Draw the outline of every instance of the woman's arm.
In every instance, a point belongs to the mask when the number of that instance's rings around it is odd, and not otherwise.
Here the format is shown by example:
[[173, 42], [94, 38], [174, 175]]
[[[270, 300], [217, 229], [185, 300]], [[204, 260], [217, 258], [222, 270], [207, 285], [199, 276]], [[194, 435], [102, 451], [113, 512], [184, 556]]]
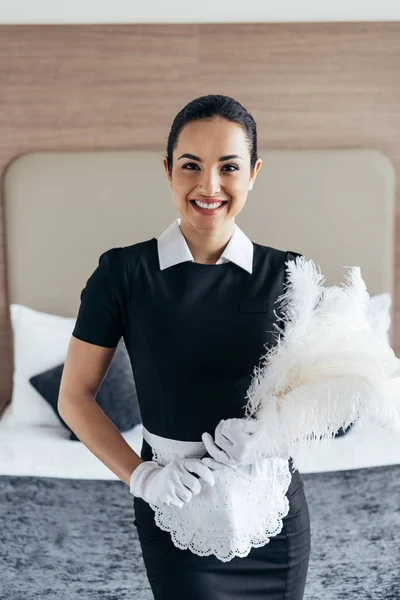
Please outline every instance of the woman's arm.
[[86, 447], [120, 479], [129, 486], [131, 473], [143, 460], [136, 454], [104, 412], [95, 401], [96, 394], [108, 370], [115, 352], [115, 348], [107, 348], [82, 341], [72, 336], [69, 345], [61, 382], [58, 400], [58, 409], [61, 417]]

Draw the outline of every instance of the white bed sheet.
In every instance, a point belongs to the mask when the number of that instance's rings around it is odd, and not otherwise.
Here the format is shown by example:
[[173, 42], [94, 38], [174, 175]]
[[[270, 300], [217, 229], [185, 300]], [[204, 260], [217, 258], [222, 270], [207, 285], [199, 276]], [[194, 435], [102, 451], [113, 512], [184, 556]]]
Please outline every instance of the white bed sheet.
[[[116, 475], [111, 471], [80, 442], [69, 440], [69, 433], [61, 425], [56, 427], [19, 427], [8, 423], [8, 406], [0, 421], [0, 475], [38, 476], [85, 479], [117, 479]], [[385, 428], [379, 428], [364, 418], [356, 423], [350, 431], [344, 436], [334, 439], [331, 445], [312, 451], [299, 462], [299, 473], [306, 473], [372, 467], [390, 464], [400, 464], [400, 435]], [[122, 434], [124, 438], [137, 454], [140, 454], [142, 442], [142, 425], [138, 425]]]

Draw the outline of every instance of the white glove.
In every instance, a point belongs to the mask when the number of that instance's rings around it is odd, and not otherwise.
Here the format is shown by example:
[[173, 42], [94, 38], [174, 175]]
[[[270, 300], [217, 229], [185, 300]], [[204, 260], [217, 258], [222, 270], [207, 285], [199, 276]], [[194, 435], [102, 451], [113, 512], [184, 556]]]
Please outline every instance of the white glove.
[[154, 461], [144, 461], [135, 468], [130, 477], [130, 492], [135, 496], [144, 499], [147, 503], [155, 504], [164, 503], [168, 505], [172, 504], [181, 507], [192, 499], [192, 495], [197, 495], [201, 489], [200, 479], [190, 473], [195, 473], [207, 483], [213, 486], [215, 482], [214, 475], [208, 466], [202, 463], [200, 458], [188, 458], [182, 457], [174, 460], [163, 466]]
[[[259, 425], [256, 419], [234, 419], [221, 420], [215, 430], [215, 442], [208, 432], [202, 433], [202, 439], [205, 446], [212, 459], [206, 457], [202, 459], [203, 463], [213, 469], [218, 468], [210, 461], [215, 461], [234, 468], [245, 465], [255, 465], [272, 455], [268, 450], [266, 445], [259, 436], [255, 435]], [[287, 453], [283, 452], [278, 458], [288, 458]]]

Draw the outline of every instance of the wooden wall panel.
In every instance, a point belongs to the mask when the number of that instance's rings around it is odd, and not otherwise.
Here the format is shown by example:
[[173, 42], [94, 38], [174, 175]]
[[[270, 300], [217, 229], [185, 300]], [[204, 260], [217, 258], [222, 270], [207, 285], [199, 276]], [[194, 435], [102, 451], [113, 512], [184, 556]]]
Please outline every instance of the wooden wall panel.
[[[0, 170], [3, 174], [11, 160], [22, 153], [37, 150], [104, 149], [144, 148], [165, 150], [170, 125], [175, 115], [187, 102], [200, 95], [215, 93], [231, 95], [243, 103], [257, 121], [260, 148], [372, 148], [382, 150], [393, 162], [400, 183], [400, 23], [388, 23], [207, 24], [20, 26], [0, 26]], [[4, 204], [0, 201], [0, 410], [11, 399], [12, 373], [11, 327], [9, 323], [4, 221]], [[396, 275], [394, 344], [396, 353], [400, 350], [399, 223], [396, 219]], [[397, 207], [400, 196], [398, 186]]]

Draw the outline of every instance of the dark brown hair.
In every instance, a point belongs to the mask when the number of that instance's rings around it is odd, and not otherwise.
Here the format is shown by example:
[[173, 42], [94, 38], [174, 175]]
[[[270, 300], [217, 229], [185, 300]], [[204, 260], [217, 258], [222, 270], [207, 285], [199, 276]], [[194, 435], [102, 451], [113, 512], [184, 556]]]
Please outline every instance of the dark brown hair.
[[216, 117], [220, 117], [230, 121], [236, 123], [242, 127], [246, 135], [250, 154], [250, 167], [252, 172], [258, 158], [257, 147], [257, 134], [256, 123], [254, 119], [246, 109], [236, 100], [228, 96], [210, 94], [193, 100], [184, 107], [176, 116], [172, 124], [168, 139], [166, 156], [167, 154], [168, 169], [171, 176], [173, 160], [172, 161], [173, 151], [177, 144], [179, 135], [182, 129], [187, 123], [198, 120], [208, 120]]

